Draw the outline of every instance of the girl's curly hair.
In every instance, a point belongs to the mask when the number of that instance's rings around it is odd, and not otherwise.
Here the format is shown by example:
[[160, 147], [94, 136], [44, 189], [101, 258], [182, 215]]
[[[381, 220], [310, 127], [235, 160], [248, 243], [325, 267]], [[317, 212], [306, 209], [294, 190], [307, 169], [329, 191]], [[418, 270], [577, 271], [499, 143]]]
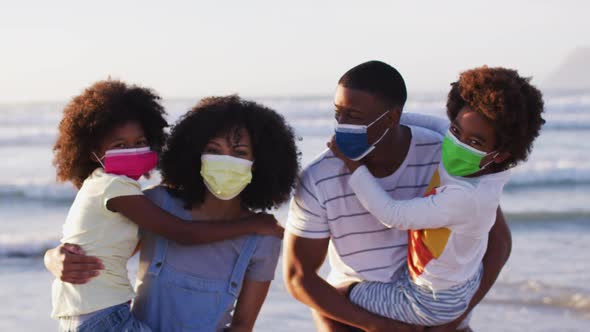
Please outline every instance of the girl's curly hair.
[[472, 110], [478, 112], [490, 121], [496, 130], [496, 150], [510, 153], [510, 157], [504, 162], [498, 165], [498, 169], [506, 169], [526, 160], [532, 148], [534, 139], [539, 135], [541, 127], [546, 122], [541, 116], [544, 110], [544, 105], [542, 94], [537, 88], [530, 84], [530, 78], [520, 77], [517, 71], [500, 67], [491, 68], [483, 66], [462, 72], [459, 80], [453, 83], [447, 99], [447, 113], [451, 122], [455, 119], [463, 107], [467, 106]]
[[286, 123], [283, 117], [273, 110], [251, 101], [246, 101], [235, 95], [222, 97], [209, 97], [202, 100], [174, 125], [160, 161], [161, 172], [163, 181], [173, 195], [182, 199], [187, 208], [195, 204], [200, 204], [204, 201], [206, 190], [201, 174], [201, 156], [208, 142], [213, 138], [236, 129], [245, 129], [250, 135], [254, 159], [253, 176], [252, 181], [240, 195], [244, 207], [254, 210], [263, 210], [278, 206], [289, 198], [299, 171], [299, 155], [292, 128]]
[[160, 103], [160, 97], [149, 89], [127, 84], [116, 80], [106, 80], [95, 83], [77, 96], [65, 107], [59, 129], [57, 140], [53, 148], [54, 152], [54, 158], [53, 162], [57, 169], [57, 177], [59, 181], [71, 181], [76, 187], [80, 188], [83, 182], [100, 164], [92, 158], [92, 153], [98, 149], [102, 140], [114, 129], [131, 121], [140, 122], [150, 146], [155, 151], [160, 152], [167, 138], [164, 129], [168, 125], [164, 117], [166, 113]]

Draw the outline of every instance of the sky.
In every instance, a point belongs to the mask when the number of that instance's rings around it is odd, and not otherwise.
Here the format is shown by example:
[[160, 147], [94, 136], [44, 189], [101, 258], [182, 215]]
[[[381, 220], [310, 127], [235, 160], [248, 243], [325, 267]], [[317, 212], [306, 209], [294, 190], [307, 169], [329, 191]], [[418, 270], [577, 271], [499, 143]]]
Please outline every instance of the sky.
[[516, 68], [521, 74], [534, 77], [533, 82], [542, 83], [575, 48], [590, 46], [590, 2], [581, 0], [517, 0], [475, 1], [471, 0], [373, 1], [288, 1], [160, 1], [138, 0], [66, 1], [0, 0], [0, 102], [25, 102], [66, 100], [79, 93], [94, 81], [110, 77], [153, 88], [165, 98], [174, 98], [236, 93], [246, 96], [280, 96], [331, 95], [340, 76], [351, 67], [368, 60], [382, 60], [396, 67], [405, 78], [410, 94], [422, 91], [446, 91], [462, 70], [483, 64]]

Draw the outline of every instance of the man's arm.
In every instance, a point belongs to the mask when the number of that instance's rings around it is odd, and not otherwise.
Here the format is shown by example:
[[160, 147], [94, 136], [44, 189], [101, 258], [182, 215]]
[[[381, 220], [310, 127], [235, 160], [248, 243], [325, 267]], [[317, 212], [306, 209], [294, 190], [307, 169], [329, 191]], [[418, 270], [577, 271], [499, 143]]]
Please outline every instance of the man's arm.
[[318, 275], [318, 271], [325, 259], [330, 239], [311, 239], [303, 238], [287, 232], [284, 241], [283, 273], [286, 286], [290, 294], [322, 315], [337, 321], [368, 331], [414, 331], [414, 328], [373, 314], [355, 305]]
[[472, 309], [480, 302], [492, 287], [510, 255], [512, 244], [511, 233], [501, 209], [498, 207], [496, 221], [489, 234], [488, 247], [483, 259], [483, 274], [479, 288], [474, 295], [466, 312], [459, 318], [453, 322], [442, 326], [430, 328], [426, 331], [433, 332], [455, 331], [457, 327], [467, 316]]

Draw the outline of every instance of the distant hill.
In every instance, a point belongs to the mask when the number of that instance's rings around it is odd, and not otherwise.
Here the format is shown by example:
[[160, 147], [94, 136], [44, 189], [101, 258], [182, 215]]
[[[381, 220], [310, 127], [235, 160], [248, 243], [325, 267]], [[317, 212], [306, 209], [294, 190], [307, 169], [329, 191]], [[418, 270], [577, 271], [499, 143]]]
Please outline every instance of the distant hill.
[[542, 85], [547, 88], [559, 90], [582, 90], [586, 89], [590, 90], [590, 47], [586, 47], [582, 48], [578, 48], [571, 52], [553, 73], [549, 75]]

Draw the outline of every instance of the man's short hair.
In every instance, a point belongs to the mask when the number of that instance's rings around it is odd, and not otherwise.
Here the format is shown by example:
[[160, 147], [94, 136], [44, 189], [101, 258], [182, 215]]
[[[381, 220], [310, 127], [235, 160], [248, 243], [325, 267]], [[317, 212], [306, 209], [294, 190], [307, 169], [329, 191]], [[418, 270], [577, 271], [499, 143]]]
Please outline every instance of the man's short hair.
[[369, 93], [379, 98], [389, 106], [394, 106], [403, 107], [407, 98], [407, 93], [404, 80], [399, 72], [391, 66], [381, 61], [369, 61], [354, 67], [346, 72], [340, 79], [338, 84], [344, 87]]

